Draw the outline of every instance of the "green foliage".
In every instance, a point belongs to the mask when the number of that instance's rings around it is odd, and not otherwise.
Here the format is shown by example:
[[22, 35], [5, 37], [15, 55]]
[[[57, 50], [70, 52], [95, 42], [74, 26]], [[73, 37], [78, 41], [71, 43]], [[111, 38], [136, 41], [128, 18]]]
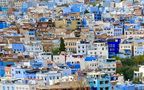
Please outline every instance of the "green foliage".
[[90, 3], [90, 5], [95, 6], [97, 5], [97, 2], [92, 2], [94, 3]]
[[[135, 70], [136, 72], [138, 69], [138, 65], [143, 65], [144, 63], [144, 55], [140, 55], [138, 56], [133, 57], [129, 58], [125, 58], [125, 59], [114, 57], [116, 58], [121, 61], [121, 62], [123, 66], [121, 68], [117, 68], [116, 72], [124, 75], [124, 79], [126, 80], [130, 79], [128, 80], [133, 80], [133, 75]], [[137, 80], [134, 81], [137, 82]]]
[[53, 48], [52, 51], [53, 55], [58, 55], [60, 52], [59, 48]]
[[3, 57], [3, 53], [0, 53], [0, 57]]
[[60, 38], [60, 46], [59, 51], [62, 52], [60, 51], [65, 51], [66, 50], [64, 40], [63, 38]]
[[133, 73], [134, 71], [131, 67], [127, 66], [125, 66], [121, 68], [117, 68], [116, 72], [117, 70], [117, 73], [119, 73], [124, 75], [124, 79], [126, 80], [130, 79], [131, 81], [133, 77]]
[[111, 58], [115, 58], [117, 60], [121, 60], [121, 58], [117, 56], [115, 56]]
[[140, 65], [144, 64], [144, 55], [138, 55], [140, 56], [136, 56], [133, 58], [136, 64]]

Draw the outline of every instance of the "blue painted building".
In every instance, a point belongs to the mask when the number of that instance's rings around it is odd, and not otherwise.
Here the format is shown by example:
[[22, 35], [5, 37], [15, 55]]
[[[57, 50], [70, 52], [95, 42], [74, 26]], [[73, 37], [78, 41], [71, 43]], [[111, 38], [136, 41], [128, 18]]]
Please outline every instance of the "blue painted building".
[[98, 21], [102, 19], [102, 18], [101, 14], [102, 16], [101, 12], [96, 12], [94, 15], [95, 22], [96, 21]]
[[119, 53], [119, 45], [121, 41], [121, 39], [117, 38], [113, 38], [115, 39], [109, 39], [107, 40], [108, 46], [108, 47], [109, 58], [111, 58], [115, 56]]
[[95, 21], [98, 21], [102, 19], [102, 14], [104, 10], [104, 7], [100, 6], [95, 6], [97, 7], [90, 7], [90, 11], [89, 9], [90, 13], [94, 13], [94, 17]]
[[87, 27], [88, 25], [86, 18], [83, 18], [82, 21], [82, 25], [83, 27]]
[[98, 59], [96, 57], [90, 56], [91, 57], [87, 57], [86, 56], [85, 61], [96, 61]]
[[0, 77], [4, 77], [5, 75], [5, 67], [8, 66], [14, 66], [14, 62], [8, 62], [0, 61]]
[[60, 67], [60, 71], [62, 74], [62, 76], [68, 76], [72, 74], [71, 69], [71, 68], [66, 65], [61, 64], [63, 65], [58, 65], [59, 69]]
[[8, 7], [1, 7], [0, 5], [0, 11], [5, 12], [9, 11], [8, 10]]
[[103, 6], [105, 7], [109, 7], [112, 1], [113, 0], [103, 0]]
[[121, 26], [117, 25], [119, 26], [114, 26], [114, 36], [120, 36], [124, 34], [125, 29], [125, 27], [123, 31], [123, 26]]
[[43, 17], [39, 19], [39, 22], [48, 22], [50, 20], [48, 18], [44, 17]]
[[80, 71], [80, 63], [67, 62], [66, 64], [71, 68], [72, 75], [73, 74], [75, 74], [79, 69]]
[[32, 67], [32, 68], [37, 69], [38, 69], [44, 66], [44, 64], [43, 60], [39, 59], [35, 60], [32, 60], [30, 63]]
[[74, 13], [79, 13], [83, 14], [84, 13], [86, 9], [83, 3], [76, 3], [78, 4], [73, 4], [68, 7], [64, 8], [63, 11], [64, 16], [65, 14]]
[[110, 77], [107, 75], [103, 73], [97, 72], [98, 73], [94, 72], [90, 72], [92, 73], [87, 73], [87, 79], [89, 83], [91, 90], [112, 90], [112, 86], [110, 82]]
[[12, 67], [11, 68], [11, 74], [12, 78], [26, 78], [26, 70], [28, 69], [20, 67], [14, 67], [16, 66]]
[[29, 3], [23, 2], [21, 7], [21, 11], [24, 13], [26, 13], [27, 12], [29, 7], [28, 4]]
[[25, 51], [25, 47], [24, 44], [20, 43], [13, 43], [12, 46], [12, 50], [16, 53], [24, 52]]
[[54, 2], [48, 2], [47, 5], [49, 9], [54, 9], [56, 6]]
[[135, 89], [134, 85], [116, 85], [115, 88], [115, 90], [135, 90]]
[[31, 79], [36, 79], [36, 73], [40, 71], [38, 70], [26, 70], [25, 72], [26, 76], [25, 74], [26, 77], [24, 78]]
[[0, 21], [0, 29], [7, 28], [9, 26], [7, 22], [4, 21]]
[[72, 10], [68, 7], [65, 7], [63, 10], [63, 14], [65, 15], [70, 13], [71, 11]]
[[85, 8], [83, 3], [76, 3], [78, 4], [73, 4], [70, 6], [71, 10], [71, 13], [75, 13], [79, 12], [84, 13], [84, 11], [87, 9]]

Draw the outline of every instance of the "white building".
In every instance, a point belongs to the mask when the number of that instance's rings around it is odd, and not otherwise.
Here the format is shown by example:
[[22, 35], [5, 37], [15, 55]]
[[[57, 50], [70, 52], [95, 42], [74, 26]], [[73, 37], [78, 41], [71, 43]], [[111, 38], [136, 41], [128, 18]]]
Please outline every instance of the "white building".
[[105, 41], [98, 40], [93, 42], [93, 47], [89, 50], [88, 51], [88, 55], [101, 57], [102, 58], [107, 59], [108, 57], [108, 46]]
[[138, 78], [142, 80], [143, 83], [144, 81], [144, 66], [140, 66], [139, 69], [139, 71], [134, 71], [134, 78]]
[[43, 46], [41, 42], [42, 41], [34, 41], [33, 43], [32, 41], [30, 45], [26, 45], [25, 48], [26, 46], [26, 52], [28, 52], [30, 54], [37, 54], [43, 52]]
[[14, 81], [10, 80], [8, 81], [6, 80], [2, 81], [0, 83], [0, 90], [36, 90], [36, 86], [34, 81], [29, 81], [28, 83], [24, 82], [21, 80], [14, 80], [16, 81], [12, 80]]
[[85, 41], [79, 41], [81, 42], [77, 42], [76, 47], [77, 47], [76, 50], [78, 55], [87, 55], [87, 52], [90, 47], [90, 43]]
[[121, 43], [120, 46], [120, 51], [128, 50], [132, 51], [132, 43], [127, 43], [129, 42], [125, 43]]
[[85, 68], [83, 69], [88, 70], [97, 70], [99, 66], [99, 62], [97, 58], [95, 57], [91, 57], [93, 56], [89, 57], [86, 57], [84, 60], [84, 66]]
[[116, 60], [114, 59], [105, 59], [99, 58], [92, 56], [88, 57], [87, 56], [84, 60], [84, 69], [87, 70], [99, 70], [104, 73], [110, 74], [114, 74], [116, 71]]
[[65, 64], [66, 60], [66, 56], [64, 55], [54, 55], [53, 57], [53, 61], [57, 64]]
[[9, 1], [10, 0], [0, 0], [0, 6], [4, 6], [8, 5]]
[[42, 52], [41, 54], [40, 52], [38, 58], [41, 59], [48, 60], [52, 60], [52, 54], [48, 52]]
[[100, 68], [102, 72], [109, 74], [111, 74], [111, 75], [115, 73], [116, 73], [116, 60], [111, 58], [112, 59], [107, 59], [100, 62], [99, 64], [100, 64], [99, 68]]
[[83, 62], [84, 58], [82, 57], [80, 57], [76, 55], [76, 56], [71, 55], [67, 55], [66, 60], [66, 64], [68, 62], [72, 64], [80, 64], [80, 68], [82, 71], [85, 67], [84, 64], [84, 60]]
[[50, 71], [46, 73], [42, 73], [42, 72], [36, 74], [36, 79], [39, 81], [43, 81], [41, 82], [48, 85], [52, 85], [58, 82], [59, 82], [60, 78], [61, 80], [62, 74], [60, 72], [56, 71]]

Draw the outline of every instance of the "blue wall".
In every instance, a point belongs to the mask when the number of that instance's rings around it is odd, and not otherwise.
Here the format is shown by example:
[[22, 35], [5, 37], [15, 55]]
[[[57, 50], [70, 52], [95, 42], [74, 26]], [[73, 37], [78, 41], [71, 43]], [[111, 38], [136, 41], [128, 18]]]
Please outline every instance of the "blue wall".
[[109, 59], [110, 58], [116, 56], [116, 54], [120, 53], [119, 52], [119, 45], [121, 41], [121, 39], [109, 39], [107, 40], [108, 46]]
[[98, 8], [98, 10], [94, 13], [94, 17], [95, 21], [98, 21], [102, 19], [102, 11], [101, 13], [100, 8]]
[[133, 85], [116, 85], [114, 88], [114, 90], [135, 90], [135, 86]]
[[24, 12], [22, 13], [27, 12], [28, 8], [28, 3], [24, 2], [22, 4], [21, 11]]
[[30, 62], [30, 63], [32, 67], [33, 68], [37, 69], [43, 67], [44, 65], [43, 66], [44, 62], [41, 61], [43, 60], [34, 60]]
[[8, 8], [6, 7], [0, 7], [0, 11], [5, 12], [9, 11], [8, 10]]
[[0, 77], [4, 77], [5, 73], [5, 68], [8, 64], [9, 65], [13, 66], [14, 64], [14, 62], [6, 62], [0, 61]]
[[93, 77], [95, 78], [88, 78], [88, 79], [90, 86], [91, 90], [101, 90], [101, 88], [104, 88], [102, 90], [112, 90], [110, 80], [110, 78], [106, 77], [99, 78]]
[[75, 74], [79, 69], [80, 71], [80, 63], [75, 63], [67, 62], [67, 64], [71, 69], [72, 74]]
[[25, 48], [23, 44], [21, 43], [13, 43], [12, 46], [12, 50], [16, 52], [24, 52], [25, 50]]
[[8, 26], [8, 24], [4, 21], [0, 21], [0, 29], [7, 28]]

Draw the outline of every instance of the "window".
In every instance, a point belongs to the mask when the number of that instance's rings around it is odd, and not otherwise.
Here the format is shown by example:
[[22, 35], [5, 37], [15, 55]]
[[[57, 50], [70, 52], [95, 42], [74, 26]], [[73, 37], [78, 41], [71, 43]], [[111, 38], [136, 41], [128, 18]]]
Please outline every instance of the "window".
[[77, 22], [77, 24], [81, 24], [81, 22]]
[[16, 74], [20, 74], [20, 71], [16, 71]]
[[109, 82], [110, 81], [105, 81], [105, 84], [108, 84]]
[[80, 49], [78, 52], [80, 53]]
[[109, 90], [109, 87], [106, 87], [105, 90]]
[[101, 90], [103, 90], [102, 86], [100, 89]]
[[14, 87], [12, 87], [12, 90], [14, 90]]
[[5, 86], [3, 86], [3, 90], [5, 90]]
[[53, 78], [49, 77], [50, 80]]
[[10, 90], [9, 87], [10, 86], [7, 86], [7, 90]]
[[103, 84], [103, 81], [100, 81], [100, 84]]

